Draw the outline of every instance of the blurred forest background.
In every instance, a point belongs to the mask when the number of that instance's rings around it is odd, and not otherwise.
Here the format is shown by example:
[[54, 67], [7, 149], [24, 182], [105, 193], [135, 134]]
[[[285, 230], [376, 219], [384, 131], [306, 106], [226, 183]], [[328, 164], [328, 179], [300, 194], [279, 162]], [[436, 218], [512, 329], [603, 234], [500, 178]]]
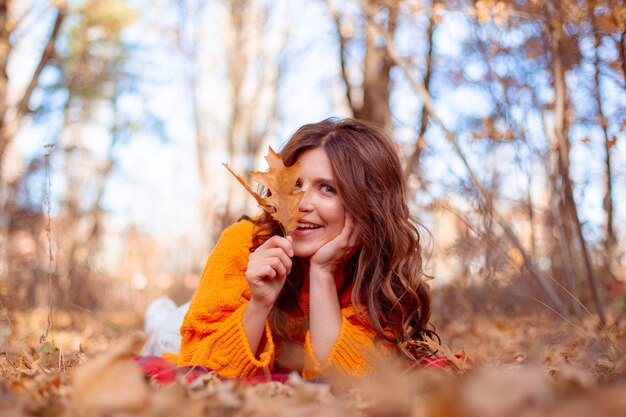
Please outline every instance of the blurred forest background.
[[[241, 215], [257, 213], [254, 203], [219, 163], [228, 161], [240, 174], [259, 169], [268, 146], [279, 147], [299, 125], [333, 116], [363, 118], [383, 127], [395, 138], [408, 181], [412, 207], [427, 229], [425, 251], [436, 294], [434, 312], [447, 309], [458, 316], [467, 312], [552, 311], [564, 317], [585, 316], [584, 305], [603, 323], [625, 314], [626, 252], [626, 60], [626, 9], [623, 0], [282, 0], [0, 0], [0, 321], [7, 324], [16, 312], [37, 308], [61, 310], [115, 310], [141, 314], [150, 300], [165, 293], [181, 304], [191, 297], [206, 259], [222, 229]], [[12, 326], [3, 325], [3, 348]]]

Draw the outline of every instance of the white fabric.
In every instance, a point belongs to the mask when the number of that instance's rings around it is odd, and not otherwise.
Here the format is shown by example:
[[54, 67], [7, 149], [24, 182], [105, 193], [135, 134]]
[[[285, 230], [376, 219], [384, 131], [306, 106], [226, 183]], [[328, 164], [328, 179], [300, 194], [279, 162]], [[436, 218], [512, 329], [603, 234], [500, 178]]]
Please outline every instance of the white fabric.
[[144, 328], [147, 335], [147, 340], [141, 352], [141, 355], [149, 355], [160, 356], [163, 352], [179, 353], [182, 338], [180, 334], [180, 328], [190, 303], [186, 303], [178, 307], [169, 297], [160, 297], [151, 302], [146, 311]]

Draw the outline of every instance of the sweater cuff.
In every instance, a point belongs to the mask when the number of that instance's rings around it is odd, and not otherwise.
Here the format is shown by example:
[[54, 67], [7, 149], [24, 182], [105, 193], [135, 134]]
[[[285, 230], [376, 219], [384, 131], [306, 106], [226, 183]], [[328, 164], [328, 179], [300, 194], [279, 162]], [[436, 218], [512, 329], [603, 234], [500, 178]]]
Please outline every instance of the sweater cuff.
[[372, 347], [372, 342], [370, 338], [360, 332], [350, 323], [346, 317], [342, 315], [342, 321], [339, 334], [335, 343], [327, 359], [323, 364], [318, 361], [314, 353], [311, 339], [310, 330], [306, 332], [305, 343], [305, 367], [303, 371], [303, 377], [308, 379], [315, 378], [326, 375], [330, 372], [337, 372], [353, 376], [365, 376], [370, 372], [372, 367], [368, 358], [373, 354]]
[[216, 355], [221, 369], [216, 369], [221, 376], [232, 378], [257, 375], [261, 375], [269, 371], [272, 367], [274, 357], [275, 349], [270, 327], [266, 320], [265, 326], [266, 350], [256, 358], [250, 347], [243, 325], [243, 314], [247, 303], [245, 303], [232, 313], [232, 314], [224, 323], [217, 336], [217, 340], [220, 340], [221, 349], [225, 353]]

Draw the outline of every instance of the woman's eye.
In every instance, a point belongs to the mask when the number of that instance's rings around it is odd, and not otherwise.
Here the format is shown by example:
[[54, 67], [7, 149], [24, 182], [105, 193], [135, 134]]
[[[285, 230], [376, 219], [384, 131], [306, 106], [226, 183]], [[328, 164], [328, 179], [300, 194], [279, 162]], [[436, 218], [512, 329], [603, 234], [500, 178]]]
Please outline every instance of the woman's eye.
[[335, 188], [329, 185], [322, 185], [322, 190], [327, 193], [331, 194], [335, 194], [336, 192]]
[[296, 189], [300, 189], [301, 188], [301, 184], [300, 180], [297, 180], [295, 186]]

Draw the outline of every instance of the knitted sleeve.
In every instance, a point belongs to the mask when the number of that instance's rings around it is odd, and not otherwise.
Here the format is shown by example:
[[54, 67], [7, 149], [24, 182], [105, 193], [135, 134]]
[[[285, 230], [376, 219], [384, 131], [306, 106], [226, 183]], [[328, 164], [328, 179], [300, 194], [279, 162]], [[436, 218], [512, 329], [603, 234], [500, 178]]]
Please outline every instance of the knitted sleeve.
[[341, 309], [342, 321], [338, 338], [325, 363], [321, 364], [314, 355], [311, 339], [310, 331], [307, 331], [305, 342], [305, 367], [303, 371], [303, 378], [317, 378], [333, 372], [356, 377], [364, 376], [371, 373], [376, 363], [392, 356], [395, 351], [395, 346], [386, 340], [379, 337], [375, 330], [371, 325], [363, 323], [357, 316], [351, 306]]
[[230, 227], [224, 232], [208, 259], [198, 287], [193, 297], [188, 311], [181, 327], [182, 343], [178, 362], [179, 366], [194, 365], [204, 366], [215, 371], [222, 376], [234, 378], [248, 376], [261, 375], [273, 365], [274, 353], [274, 344], [269, 326], [266, 322], [265, 331], [266, 350], [257, 357], [250, 349], [242, 322], [243, 311], [250, 297], [248, 286], [245, 276], [254, 225], [248, 221], [240, 221]]

